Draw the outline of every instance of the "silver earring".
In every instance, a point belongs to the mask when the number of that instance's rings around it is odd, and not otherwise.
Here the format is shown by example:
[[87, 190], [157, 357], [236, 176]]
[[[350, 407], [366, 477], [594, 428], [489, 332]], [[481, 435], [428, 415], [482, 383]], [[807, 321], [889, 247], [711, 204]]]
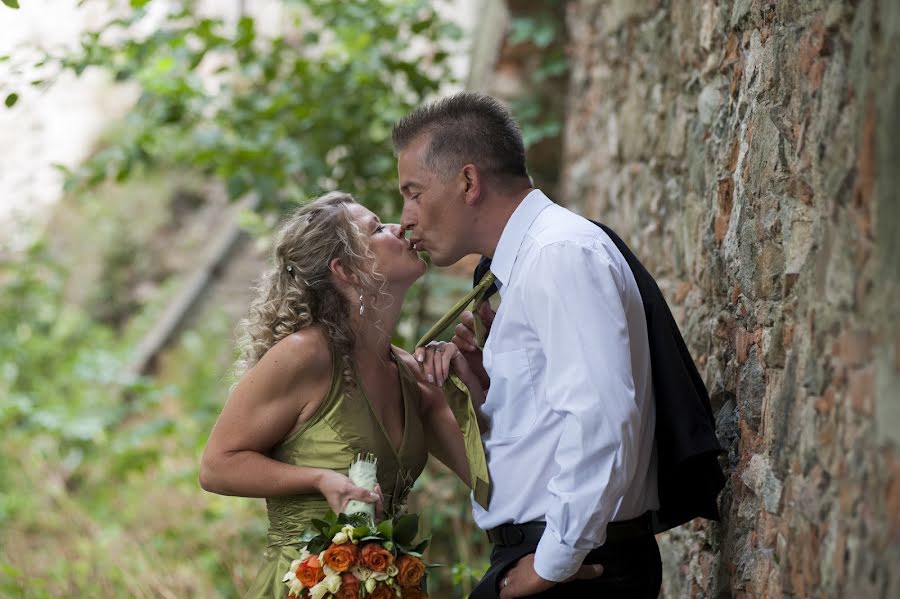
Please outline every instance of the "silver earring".
[[361, 294], [360, 293], [359, 300], [360, 305], [359, 312], [360, 317], [362, 317], [364, 313], [364, 310], [363, 295]]

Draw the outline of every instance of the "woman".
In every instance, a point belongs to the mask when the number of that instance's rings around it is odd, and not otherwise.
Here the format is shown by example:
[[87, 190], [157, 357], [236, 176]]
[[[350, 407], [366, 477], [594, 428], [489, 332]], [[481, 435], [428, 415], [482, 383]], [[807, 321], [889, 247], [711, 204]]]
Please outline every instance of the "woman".
[[[427, 267], [396, 225], [386, 225], [346, 193], [332, 192], [298, 209], [281, 227], [274, 251], [274, 266], [263, 278], [247, 319], [240, 378], [216, 422], [201, 461], [200, 484], [205, 490], [221, 494], [266, 498], [270, 524], [266, 560], [247, 596], [252, 597], [284, 597], [282, 577], [297, 554], [290, 545], [313, 518], [320, 518], [329, 508], [340, 513], [351, 499], [373, 503], [389, 517], [399, 511], [412, 484], [423, 469], [430, 452], [467, 482], [469, 477], [462, 436], [439, 386], [452, 368], [476, 395], [484, 396], [455, 345], [444, 344], [427, 352], [439, 380], [431, 384], [420, 381], [420, 365], [408, 354], [390, 344], [405, 293]], [[368, 452], [377, 455], [380, 496], [353, 485], [346, 475], [354, 455]]]

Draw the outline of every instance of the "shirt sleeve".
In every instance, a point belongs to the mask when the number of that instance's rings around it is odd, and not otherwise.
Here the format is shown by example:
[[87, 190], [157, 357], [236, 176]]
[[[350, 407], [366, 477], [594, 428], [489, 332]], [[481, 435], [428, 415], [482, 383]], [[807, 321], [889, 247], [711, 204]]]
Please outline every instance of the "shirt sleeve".
[[560, 472], [550, 480], [551, 507], [546, 514], [546, 529], [537, 547], [534, 564], [536, 572], [544, 579], [561, 582], [575, 573], [588, 553], [605, 542], [606, 527], [620, 503], [636, 470], [641, 415], [636, 403], [626, 311], [623, 302], [626, 286], [621, 263], [598, 241], [590, 247], [561, 241], [542, 248], [529, 275], [529, 300], [525, 309], [538, 337], [546, 358], [545, 392], [541, 399], [563, 418], [563, 431], [554, 456]]

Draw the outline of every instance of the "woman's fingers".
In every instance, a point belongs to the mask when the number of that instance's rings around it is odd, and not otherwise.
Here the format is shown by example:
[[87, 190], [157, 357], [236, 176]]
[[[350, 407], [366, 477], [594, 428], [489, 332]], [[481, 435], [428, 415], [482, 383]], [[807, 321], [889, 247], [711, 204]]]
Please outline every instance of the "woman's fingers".
[[443, 372], [443, 364], [444, 342], [436, 342], [432, 344], [432, 355], [433, 383], [438, 386], [442, 386], [444, 377]]
[[384, 513], [384, 502], [383, 493], [381, 489], [380, 484], [376, 484], [374, 492], [377, 496], [377, 500], [375, 502], [375, 510], [377, 518], [382, 518]]
[[435, 367], [436, 343], [433, 342], [416, 350], [416, 358], [419, 364], [421, 372], [429, 383], [435, 384], [437, 380]]

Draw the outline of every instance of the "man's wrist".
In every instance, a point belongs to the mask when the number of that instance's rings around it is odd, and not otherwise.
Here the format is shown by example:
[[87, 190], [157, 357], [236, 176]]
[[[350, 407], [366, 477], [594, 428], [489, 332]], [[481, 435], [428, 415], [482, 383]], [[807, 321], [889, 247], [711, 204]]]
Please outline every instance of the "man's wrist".
[[547, 529], [542, 536], [535, 553], [534, 568], [537, 575], [546, 580], [554, 582], [563, 582], [576, 573], [589, 552], [589, 550], [576, 549], [560, 542], [552, 532]]

